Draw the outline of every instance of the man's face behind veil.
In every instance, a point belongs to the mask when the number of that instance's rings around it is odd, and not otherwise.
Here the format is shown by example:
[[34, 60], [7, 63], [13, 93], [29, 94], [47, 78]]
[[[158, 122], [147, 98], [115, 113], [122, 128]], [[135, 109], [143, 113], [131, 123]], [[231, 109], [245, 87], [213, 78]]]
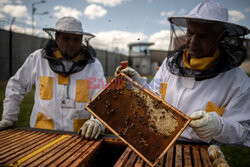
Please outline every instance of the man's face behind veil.
[[198, 58], [203, 57], [207, 57], [212, 56], [219, 44], [221, 36], [220, 35], [222, 32], [221, 28], [216, 29], [214, 24], [201, 23], [195, 22], [189, 22], [187, 27], [186, 40], [186, 45], [189, 53], [191, 57]]
[[60, 51], [61, 51], [62, 55], [65, 59], [71, 59], [78, 55], [81, 47], [82, 41], [82, 35], [73, 34], [67, 33], [57, 33], [56, 36], [56, 42]]

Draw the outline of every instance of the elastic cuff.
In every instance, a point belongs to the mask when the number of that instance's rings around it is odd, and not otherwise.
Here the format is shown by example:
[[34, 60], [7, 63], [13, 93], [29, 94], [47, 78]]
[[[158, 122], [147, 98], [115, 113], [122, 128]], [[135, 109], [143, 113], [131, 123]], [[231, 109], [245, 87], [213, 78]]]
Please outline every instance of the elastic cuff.
[[144, 88], [148, 89], [149, 87], [147, 82], [147, 78], [146, 77], [142, 77], [135, 80], [138, 84], [139, 84]]
[[218, 117], [221, 125], [221, 129], [214, 135], [213, 134], [212, 138], [215, 139], [220, 137], [222, 132], [223, 132], [224, 123], [223, 118], [219, 116], [220, 117]]

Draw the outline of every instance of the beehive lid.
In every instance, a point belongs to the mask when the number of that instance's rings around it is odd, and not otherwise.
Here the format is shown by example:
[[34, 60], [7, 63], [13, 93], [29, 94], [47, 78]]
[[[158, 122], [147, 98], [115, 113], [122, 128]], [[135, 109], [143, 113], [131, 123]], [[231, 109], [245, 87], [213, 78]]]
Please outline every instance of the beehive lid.
[[122, 73], [118, 77], [112, 80], [85, 108], [98, 119], [111, 131], [124, 142], [144, 160], [151, 166], [155, 166], [160, 160], [171, 146], [177, 139], [189, 123], [191, 119], [170, 105], [160, 98], [137, 83], [133, 81], [129, 77]]

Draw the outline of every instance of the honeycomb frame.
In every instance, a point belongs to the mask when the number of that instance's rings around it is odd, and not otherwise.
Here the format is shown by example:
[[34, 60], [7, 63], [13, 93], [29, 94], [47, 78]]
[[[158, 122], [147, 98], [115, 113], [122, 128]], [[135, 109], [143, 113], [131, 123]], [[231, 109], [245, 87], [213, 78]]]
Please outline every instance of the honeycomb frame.
[[155, 166], [161, 159], [167, 151], [174, 143], [188, 125], [191, 120], [190, 118], [160, 98], [150, 91], [144, 88], [139, 84], [121, 72], [118, 77], [114, 78], [110, 83], [106, 85], [104, 89], [90, 101], [86, 108], [93, 115], [99, 120], [112, 132], [126, 144], [146, 162], [151, 166]]

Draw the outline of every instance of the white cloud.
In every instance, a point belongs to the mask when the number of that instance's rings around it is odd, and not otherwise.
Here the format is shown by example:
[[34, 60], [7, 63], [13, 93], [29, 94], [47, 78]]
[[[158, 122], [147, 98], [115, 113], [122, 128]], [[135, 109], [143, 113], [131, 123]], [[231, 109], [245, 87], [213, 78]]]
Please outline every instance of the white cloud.
[[164, 11], [159, 14], [163, 17], [170, 16], [171, 16], [175, 14], [175, 11], [171, 11], [165, 12]]
[[168, 19], [162, 19], [164, 20], [160, 20], [160, 24], [167, 25], [170, 23], [166, 20]]
[[178, 15], [182, 15], [186, 13], [186, 10], [184, 9], [180, 9], [178, 12], [174, 11], [170, 11], [164, 12], [164, 11], [159, 14], [163, 17], [168, 17], [178, 14]]
[[178, 11], [178, 15], [179, 13], [181, 15], [186, 13], [186, 10], [185, 9], [181, 9]]
[[[133, 32], [119, 31], [111, 31], [95, 33], [96, 37], [91, 40], [91, 45], [95, 48], [106, 50], [114, 51], [117, 47], [119, 51], [125, 53], [123, 54], [128, 54], [128, 44], [134, 42], [152, 42], [155, 44], [151, 46], [150, 45], [150, 49], [164, 50], [168, 50], [169, 49], [170, 35], [170, 30], [162, 30], [159, 32], [157, 32], [148, 37], [148, 36], [140, 32], [132, 33]], [[179, 36], [183, 35], [183, 32], [176, 30], [176, 34]]]
[[7, 4], [11, 4], [11, 1], [7, 0], [1, 0], [0, 2], [0, 6], [6, 5]]
[[55, 12], [54, 15], [55, 17], [59, 18], [67, 16], [71, 16], [77, 19], [79, 19], [79, 18], [82, 14], [79, 10], [69, 7], [67, 7], [59, 5], [60, 6], [56, 6], [55, 5], [54, 10], [58, 12]]
[[164, 18], [158, 22], [161, 24], [166, 25], [170, 24], [169, 23], [167, 20], [167, 17], [173, 16], [175, 13], [175, 11], [171, 11], [165, 12], [164, 11], [159, 14]]
[[18, 4], [23, 4], [22, 0], [15, 0], [15, 3]]
[[84, 14], [91, 19], [101, 18], [102, 17], [106, 15], [107, 14], [107, 10], [106, 10], [100, 6], [99, 6], [95, 4], [90, 4], [92, 5], [87, 6], [84, 11]]
[[153, 2], [153, 0], [146, 0], [149, 2]]
[[162, 30], [159, 32], [157, 32], [153, 34], [149, 37], [149, 42], [154, 42], [154, 45], [149, 48], [153, 49], [168, 50], [170, 38], [170, 31], [168, 30]]
[[[24, 22], [28, 25], [32, 25], [32, 20], [27, 20]], [[36, 25], [36, 21], [34, 21], [34, 25]]]
[[4, 15], [0, 13], [0, 19], [4, 19], [6, 17]]
[[21, 5], [6, 5], [0, 8], [0, 12], [6, 13], [7, 14], [13, 17], [19, 18], [26, 17], [31, 17], [28, 15], [28, 11], [26, 7], [27, 6]]
[[121, 4], [121, 3], [125, 1], [130, 1], [128, 0], [86, 0], [89, 2], [94, 3], [98, 3], [103, 5], [106, 6], [114, 7]]
[[249, 7], [245, 9], [244, 8], [244, 12], [250, 12], [250, 7]]
[[[21, 26], [15, 25], [13, 23], [12, 27], [12, 31], [14, 31], [18, 33], [26, 34], [30, 34], [28, 35], [32, 34], [32, 28], [26, 28]], [[40, 29], [34, 29], [34, 34], [38, 35], [39, 36], [44, 37], [45, 35], [44, 31]], [[9, 25], [7, 25], [3, 28], [6, 30], [9, 30]]]
[[229, 21], [233, 22], [237, 22], [245, 18], [245, 16], [241, 11], [233, 10], [229, 10]]
[[115, 31], [99, 32], [97, 33], [95, 39], [94, 37], [91, 41], [91, 44], [93, 47], [105, 50], [108, 50], [106, 49], [113, 51], [117, 48], [120, 52], [121, 51], [126, 54], [128, 53], [128, 44], [132, 42], [137, 42], [144, 41], [147, 37], [146, 35], [140, 32], [135, 32], [135, 33], [123, 31], [113, 30]]
[[13, 4], [18, 5], [22, 5], [23, 4], [22, 0], [0, 0], [0, 6], [9, 5], [15, 5]]

